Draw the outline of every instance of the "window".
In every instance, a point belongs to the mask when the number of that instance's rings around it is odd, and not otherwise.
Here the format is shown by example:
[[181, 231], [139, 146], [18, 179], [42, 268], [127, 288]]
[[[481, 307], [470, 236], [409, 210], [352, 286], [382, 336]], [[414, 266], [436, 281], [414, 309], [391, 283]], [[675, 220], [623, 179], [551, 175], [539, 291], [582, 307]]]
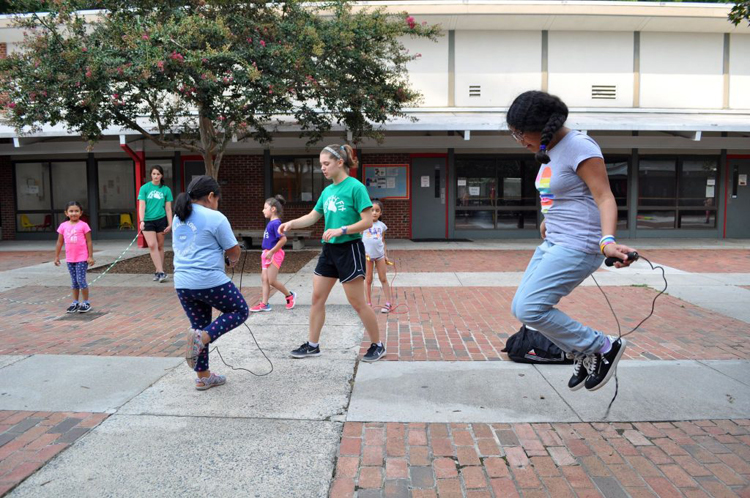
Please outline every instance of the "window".
[[628, 228], [628, 176], [629, 162], [624, 160], [622, 161], [615, 160], [606, 162], [606, 167], [611, 190], [615, 198], [618, 209], [618, 213], [617, 230], [624, 230]]
[[534, 184], [535, 176], [538, 168], [533, 161], [489, 157], [460, 157], [456, 159], [456, 198], [455, 229], [460, 230], [513, 230], [537, 227], [537, 194]]
[[99, 160], [97, 164], [98, 168], [99, 223], [99, 228], [103, 230], [135, 230], [136, 216], [135, 210], [136, 206], [135, 171], [133, 160]]
[[89, 205], [88, 201], [86, 161], [61, 161], [57, 162], [18, 162], [14, 164], [16, 180], [17, 208], [17, 232], [54, 232], [59, 224], [66, 219], [64, 212], [66, 204], [71, 201], [78, 201], [84, 208], [83, 221], [89, 221], [87, 212]]
[[273, 179], [273, 193], [282, 195], [289, 202], [312, 202], [316, 201], [325, 187], [330, 184], [331, 180], [326, 180], [320, 169], [319, 158], [303, 157], [301, 158], [276, 158], [272, 159]]
[[639, 192], [638, 229], [703, 229], [716, 227], [718, 168], [718, 161], [716, 157], [697, 158], [641, 159], [639, 166]]

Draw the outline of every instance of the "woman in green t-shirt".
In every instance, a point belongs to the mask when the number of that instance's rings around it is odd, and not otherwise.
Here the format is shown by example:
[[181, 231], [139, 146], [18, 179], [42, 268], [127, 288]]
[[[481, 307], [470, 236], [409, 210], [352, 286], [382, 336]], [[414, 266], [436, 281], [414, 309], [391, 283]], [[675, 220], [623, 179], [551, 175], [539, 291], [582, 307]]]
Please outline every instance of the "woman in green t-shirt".
[[319, 157], [323, 175], [334, 182], [324, 189], [310, 214], [279, 225], [279, 233], [283, 235], [291, 229], [309, 227], [325, 216], [325, 231], [322, 238], [323, 248], [314, 273], [312, 303], [310, 312], [308, 341], [290, 353], [295, 358], [320, 356], [319, 338], [325, 319], [325, 303], [337, 279], [341, 281], [348, 300], [361, 319], [369, 335], [372, 344], [363, 358], [364, 361], [374, 362], [386, 355], [385, 348], [381, 341], [375, 312], [365, 301], [364, 283], [366, 263], [364, 247], [362, 241], [362, 232], [372, 227], [372, 204], [367, 191], [362, 183], [348, 175], [349, 168], [357, 166], [352, 148], [347, 145], [331, 145], [324, 148]]
[[168, 276], [164, 271], [164, 244], [165, 234], [171, 230], [172, 216], [172, 204], [173, 198], [171, 190], [164, 183], [164, 177], [163, 168], [158, 165], [153, 165], [150, 170], [151, 182], [146, 183], [140, 188], [138, 196], [138, 204], [140, 224], [140, 229], [143, 233], [150, 251], [150, 255], [155, 267], [154, 281], [165, 282]]

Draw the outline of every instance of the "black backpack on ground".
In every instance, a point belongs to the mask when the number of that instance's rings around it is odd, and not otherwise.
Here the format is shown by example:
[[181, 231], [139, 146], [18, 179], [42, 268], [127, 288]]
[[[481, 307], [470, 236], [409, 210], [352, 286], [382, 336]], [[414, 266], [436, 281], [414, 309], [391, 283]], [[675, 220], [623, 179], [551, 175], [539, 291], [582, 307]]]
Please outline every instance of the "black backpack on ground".
[[507, 339], [505, 348], [501, 352], [506, 352], [512, 361], [522, 363], [547, 364], [572, 364], [573, 360], [567, 358], [565, 352], [553, 343], [538, 331], [522, 325], [519, 331]]

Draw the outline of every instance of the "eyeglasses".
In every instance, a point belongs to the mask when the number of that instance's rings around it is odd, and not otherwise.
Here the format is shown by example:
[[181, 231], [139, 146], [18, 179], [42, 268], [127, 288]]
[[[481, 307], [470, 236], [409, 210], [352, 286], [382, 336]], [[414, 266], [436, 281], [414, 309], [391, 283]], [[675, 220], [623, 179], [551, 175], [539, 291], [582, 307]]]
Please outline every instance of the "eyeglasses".
[[520, 132], [511, 132], [511, 135], [518, 143], [522, 143], [524, 140], [524, 133]]

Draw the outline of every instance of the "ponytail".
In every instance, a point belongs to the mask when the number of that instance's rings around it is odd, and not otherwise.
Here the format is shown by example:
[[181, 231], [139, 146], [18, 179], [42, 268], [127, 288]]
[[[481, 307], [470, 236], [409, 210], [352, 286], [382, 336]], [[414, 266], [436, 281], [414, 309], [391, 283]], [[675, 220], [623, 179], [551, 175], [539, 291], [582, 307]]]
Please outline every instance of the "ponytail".
[[192, 212], [192, 203], [206, 197], [213, 192], [216, 197], [221, 197], [221, 188], [214, 178], [207, 176], [198, 176], [191, 181], [186, 192], [179, 194], [174, 205], [174, 210], [176, 215], [180, 221], [184, 222], [188, 219]]
[[559, 97], [540, 91], [527, 91], [518, 96], [508, 110], [506, 121], [510, 127], [520, 132], [541, 132], [540, 150], [535, 155], [535, 159], [540, 163], [544, 164], [549, 163], [550, 159], [547, 152], [547, 148], [557, 132], [563, 127], [568, 115], [568, 109], [566, 105]]
[[279, 194], [273, 197], [266, 199], [265, 203], [269, 205], [271, 208], [275, 208], [277, 215], [280, 219], [283, 218], [283, 207], [286, 201], [283, 196]]
[[342, 160], [347, 171], [352, 168], [357, 168], [358, 164], [353, 148], [347, 144], [343, 145], [333, 144], [325, 147], [323, 151], [329, 154], [329, 156], [336, 160]]

